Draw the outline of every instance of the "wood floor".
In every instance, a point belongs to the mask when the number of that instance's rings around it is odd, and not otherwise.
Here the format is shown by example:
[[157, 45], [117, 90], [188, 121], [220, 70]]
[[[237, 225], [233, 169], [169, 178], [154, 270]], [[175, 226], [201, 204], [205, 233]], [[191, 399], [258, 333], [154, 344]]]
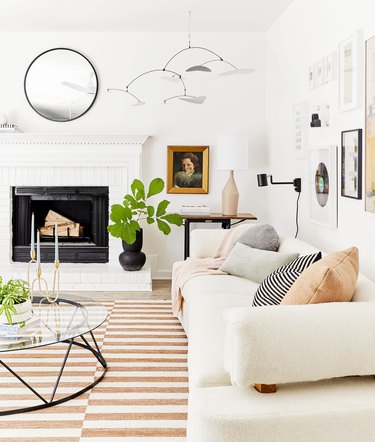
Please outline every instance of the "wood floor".
[[[153, 280], [153, 290], [150, 292], [129, 292], [131, 291], [123, 292], [114, 292], [96, 291], [90, 292], [84, 291], [76, 293], [85, 298], [106, 300], [129, 299], [139, 298], [140, 299], [155, 299], [170, 300], [171, 280]], [[65, 293], [73, 294], [73, 292], [64, 292], [59, 294], [62, 295]]]

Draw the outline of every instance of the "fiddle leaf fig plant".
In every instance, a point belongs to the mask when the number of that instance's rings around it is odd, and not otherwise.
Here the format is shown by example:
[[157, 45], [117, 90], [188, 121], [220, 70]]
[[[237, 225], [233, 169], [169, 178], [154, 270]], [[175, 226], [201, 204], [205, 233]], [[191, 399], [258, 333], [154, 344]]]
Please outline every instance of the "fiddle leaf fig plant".
[[29, 297], [29, 284], [25, 281], [20, 279], [10, 280], [5, 284], [0, 276], [0, 315], [4, 314], [9, 324], [12, 324], [12, 314], [17, 312], [14, 305], [24, 303]]
[[152, 224], [156, 222], [158, 229], [166, 235], [169, 235], [171, 231], [170, 225], [182, 226], [183, 222], [181, 215], [176, 213], [167, 213], [167, 208], [170, 202], [166, 200], [160, 201], [156, 207], [148, 203], [149, 198], [162, 192], [164, 188], [164, 181], [160, 178], [156, 178], [151, 181], [146, 194], [145, 184], [136, 178], [130, 186], [131, 190], [131, 194], [126, 194], [122, 204], [114, 204], [111, 208], [110, 218], [113, 223], [108, 226], [108, 232], [113, 236], [121, 239], [129, 244], [133, 244], [136, 239], [136, 232], [141, 229], [141, 221], [145, 219], [148, 224]]

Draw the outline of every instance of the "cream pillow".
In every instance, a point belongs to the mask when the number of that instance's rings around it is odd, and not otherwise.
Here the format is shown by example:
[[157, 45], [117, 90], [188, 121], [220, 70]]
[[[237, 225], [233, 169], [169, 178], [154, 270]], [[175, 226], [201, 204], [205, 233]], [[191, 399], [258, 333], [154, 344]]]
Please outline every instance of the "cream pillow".
[[345, 250], [328, 255], [310, 266], [300, 275], [291, 287], [280, 304], [312, 304], [330, 302], [350, 302], [354, 294], [358, 273], [358, 250], [355, 246]]
[[239, 276], [260, 283], [272, 272], [279, 267], [287, 264], [298, 257], [299, 253], [288, 254], [263, 250], [250, 247], [240, 243], [236, 243], [234, 247], [220, 268], [220, 270], [228, 273], [232, 275]]

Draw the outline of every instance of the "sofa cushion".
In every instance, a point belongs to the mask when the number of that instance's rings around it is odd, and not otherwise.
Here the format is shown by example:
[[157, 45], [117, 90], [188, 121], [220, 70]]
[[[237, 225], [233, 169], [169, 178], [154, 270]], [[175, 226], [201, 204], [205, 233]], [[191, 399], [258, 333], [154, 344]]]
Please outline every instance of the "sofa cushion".
[[[214, 305], [222, 308], [227, 307], [231, 303], [235, 303], [237, 298], [241, 300], [241, 305], [248, 306], [252, 302], [254, 294], [259, 285], [256, 283], [247, 279], [229, 275], [223, 275], [219, 277], [216, 275], [206, 275], [193, 278], [186, 282], [182, 289], [183, 297], [182, 309], [179, 318], [183, 326], [186, 333], [190, 339], [190, 331], [191, 323], [196, 322], [196, 313], [191, 311], [191, 304], [194, 300], [198, 303], [204, 299], [209, 299], [211, 304], [205, 314], [210, 315]], [[202, 310], [206, 304], [202, 302], [198, 307]], [[228, 293], [226, 299], [218, 294]]]
[[223, 271], [233, 275], [249, 279], [259, 283], [267, 276], [279, 267], [288, 263], [298, 257], [298, 253], [285, 254], [281, 253], [257, 249], [247, 246], [241, 243], [236, 243], [234, 247], [220, 268]]
[[189, 326], [188, 341], [188, 360], [189, 382], [190, 388], [195, 387], [208, 387], [224, 385], [231, 385], [230, 376], [224, 367], [225, 326], [224, 325], [223, 310], [227, 308], [235, 306], [240, 307], [248, 307], [251, 294], [238, 294], [234, 285], [231, 291], [222, 292], [218, 291], [209, 293], [199, 292], [190, 292], [187, 297], [185, 307], [188, 305]]
[[192, 389], [189, 394], [189, 402], [187, 436], [188, 442], [242, 442], [246, 441], [257, 442], [373, 442], [375, 431], [375, 385], [373, 376], [356, 378], [347, 378], [295, 384], [279, 385], [277, 393], [268, 395], [260, 394], [253, 388], [224, 387]]
[[300, 257], [291, 262], [290, 263], [280, 267], [273, 272], [262, 281], [255, 294], [252, 306], [278, 305], [282, 300], [290, 288], [303, 271], [313, 263], [321, 259], [321, 251], [313, 254]]
[[266, 224], [262, 225], [251, 226], [243, 233], [239, 237], [236, 242], [239, 242], [245, 245], [258, 249], [273, 251], [277, 251], [279, 246], [279, 237], [275, 229], [271, 225]]
[[329, 302], [346, 302], [351, 301], [354, 293], [358, 274], [358, 250], [355, 246], [345, 250], [328, 255], [312, 265], [301, 274], [289, 290], [280, 304], [303, 304]]

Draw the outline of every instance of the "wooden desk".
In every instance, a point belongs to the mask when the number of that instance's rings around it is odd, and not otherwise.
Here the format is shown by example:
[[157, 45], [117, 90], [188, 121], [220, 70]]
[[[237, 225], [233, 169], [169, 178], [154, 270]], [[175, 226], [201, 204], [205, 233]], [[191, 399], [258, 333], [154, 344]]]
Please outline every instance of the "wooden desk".
[[[222, 229], [230, 229], [232, 225], [238, 224], [247, 220], [255, 220], [257, 219], [253, 214], [249, 213], [239, 213], [236, 215], [224, 215], [220, 213], [212, 213], [208, 215], [182, 215], [182, 217], [185, 221], [184, 222], [184, 260], [189, 256], [190, 246], [190, 223], [221, 223]], [[231, 220], [238, 220], [232, 224]]]

